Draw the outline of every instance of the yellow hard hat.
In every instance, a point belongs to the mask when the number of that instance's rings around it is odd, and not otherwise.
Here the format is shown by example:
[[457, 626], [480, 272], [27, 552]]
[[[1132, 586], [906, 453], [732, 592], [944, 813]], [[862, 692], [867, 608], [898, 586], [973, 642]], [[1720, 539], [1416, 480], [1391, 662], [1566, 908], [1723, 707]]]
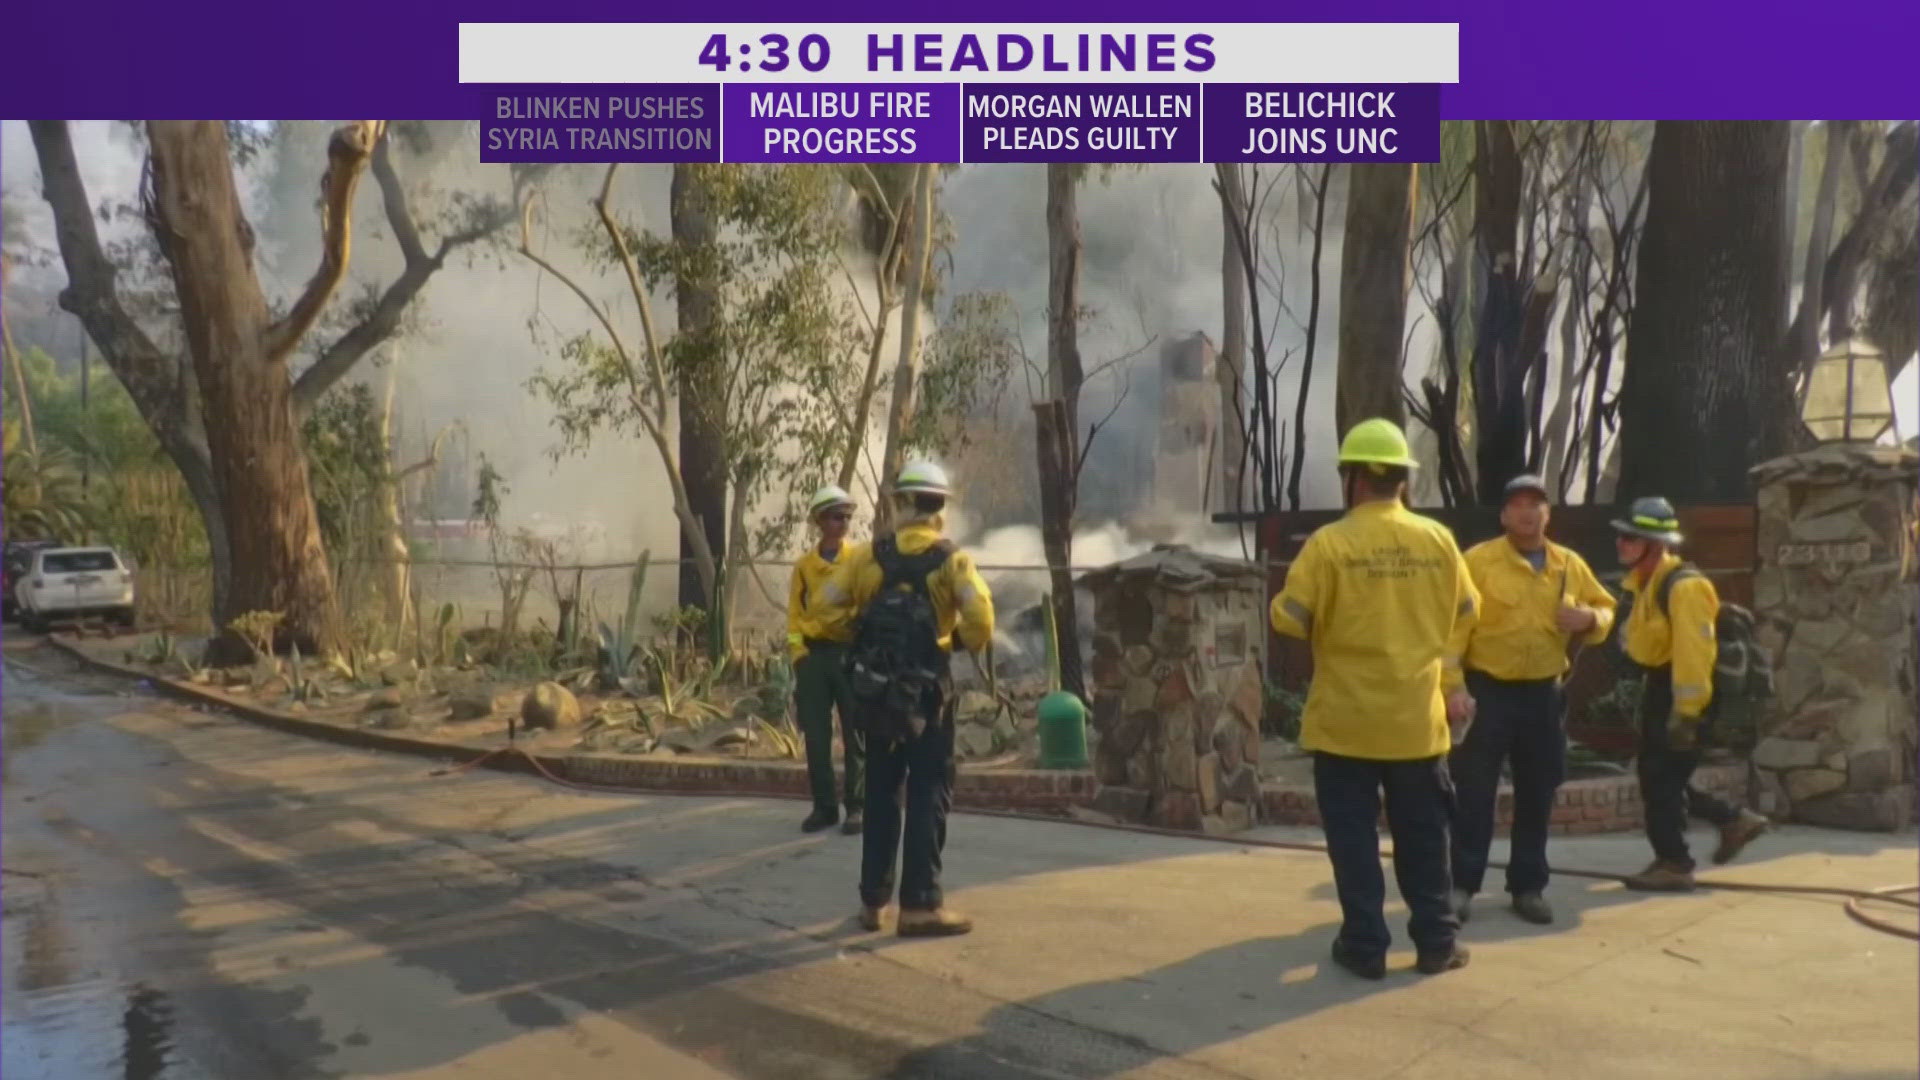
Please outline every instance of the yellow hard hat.
[[1372, 418], [1359, 422], [1348, 432], [1341, 445], [1338, 460], [1340, 465], [1358, 464], [1413, 469], [1419, 466], [1411, 455], [1406, 437], [1399, 425], [1385, 418]]

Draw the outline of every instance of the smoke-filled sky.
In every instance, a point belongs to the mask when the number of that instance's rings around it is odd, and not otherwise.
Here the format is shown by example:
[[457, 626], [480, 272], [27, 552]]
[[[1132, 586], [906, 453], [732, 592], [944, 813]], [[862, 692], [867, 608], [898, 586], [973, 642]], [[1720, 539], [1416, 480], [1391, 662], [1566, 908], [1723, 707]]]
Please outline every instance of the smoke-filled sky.
[[[474, 246], [435, 274], [416, 310], [419, 332], [380, 351], [354, 375], [384, 390], [389, 364], [398, 364], [402, 453], [414, 453], [443, 425], [462, 420], [468, 435], [449, 442], [450, 469], [484, 452], [508, 478], [507, 518], [572, 522], [606, 538], [602, 555], [618, 557], [641, 547], [671, 551], [675, 536], [662, 469], [644, 442], [602, 438], [585, 457], [548, 458], [556, 439], [549, 405], [529, 394], [524, 383], [547, 359], [529, 336], [528, 319], [539, 318], [556, 339], [587, 326], [580, 303], [515, 255]], [[1167, 166], [1124, 170], [1082, 188], [1083, 300], [1097, 315], [1083, 331], [1082, 353], [1089, 368], [1157, 338], [1126, 374], [1117, 370], [1089, 384], [1083, 414], [1103, 416], [1122, 385], [1129, 389], [1121, 411], [1095, 444], [1084, 482], [1087, 518], [1124, 515], [1155, 429], [1155, 373], [1160, 345], [1199, 330], [1219, 341], [1221, 228], [1208, 167]], [[941, 196], [956, 238], [941, 267], [952, 291], [1003, 291], [1022, 315], [1025, 347], [1038, 362], [1044, 360], [1047, 269], [1044, 166], [969, 166], [948, 175]], [[263, 280], [272, 296], [292, 297], [313, 268], [319, 231], [314, 199], [330, 124], [298, 124], [248, 172], [247, 204], [259, 237]], [[396, 159], [433, 246], [433, 211], [457, 192], [507, 196], [510, 182], [505, 166], [480, 164], [466, 124], [433, 124], [433, 142], [423, 157], [403, 152]], [[75, 123], [76, 148], [92, 201], [129, 200], [138, 188], [140, 152], [126, 132], [102, 123]], [[30, 236], [51, 248], [51, 220], [39, 193], [37, 163], [24, 123], [0, 124], [0, 170], [10, 209]], [[370, 176], [360, 186], [349, 280], [338, 296], [392, 280], [402, 265]], [[547, 251], [571, 271], [565, 232], [583, 222], [600, 170], [582, 167], [547, 180]], [[667, 167], [627, 167], [617, 199], [646, 226], [666, 229]], [[1327, 418], [1313, 442], [1331, 447], [1331, 333], [1324, 335], [1310, 415]], [[1328, 244], [1323, 326], [1337, 320], [1337, 244]], [[47, 271], [20, 270], [20, 284], [52, 295], [64, 278], [57, 264]], [[1303, 336], [1290, 318], [1279, 318], [1275, 352], [1297, 346]], [[1309, 501], [1330, 501], [1335, 487], [1309, 468]], [[1025, 413], [1025, 379], [1016, 377], [1006, 399]], [[1305, 273], [1287, 279], [1296, 307], [1305, 306]], [[602, 298], [621, 304], [621, 283], [603, 278]], [[670, 325], [673, 305], [660, 301], [655, 316]], [[1089, 542], [1109, 521], [1088, 520]]]
[[[419, 331], [381, 350], [353, 376], [380, 388], [397, 365], [403, 458], [417, 456], [435, 431], [458, 420], [468, 431], [450, 442], [443, 469], [451, 483], [486, 453], [512, 488], [503, 510], [510, 522], [577, 526], [600, 539], [582, 557], [615, 559], [678, 547], [664, 473], [650, 446], [639, 438], [599, 438], [586, 456], [553, 459], [552, 410], [525, 387], [559, 340], [590, 325], [580, 302], [512, 252], [478, 245], [452, 257], [430, 282], [414, 312]], [[1161, 346], [1200, 331], [1220, 341], [1222, 225], [1210, 166], [1124, 167], [1083, 183], [1079, 198], [1083, 248], [1082, 300], [1095, 314], [1082, 331], [1081, 350], [1088, 369], [1149, 343], [1133, 363], [1087, 384], [1082, 420], [1104, 416], [1124, 386], [1126, 397], [1094, 446], [1081, 484], [1083, 551], [1127, 552], [1145, 543], [1125, 526], [1139, 504], [1158, 422], [1157, 368]], [[1044, 165], [974, 165], [947, 174], [939, 196], [954, 238], [940, 265], [947, 296], [980, 291], [1005, 293], [1017, 310], [1026, 353], [1044, 363], [1047, 266]], [[319, 225], [314, 203], [330, 123], [295, 123], [245, 174], [247, 206], [260, 240], [261, 272], [269, 293], [291, 299], [314, 268]], [[1304, 500], [1309, 507], [1333, 505], [1334, 400], [1342, 194], [1337, 169], [1322, 261], [1321, 328], [1309, 405]], [[427, 150], [404, 149], [396, 158], [432, 247], [436, 215], [460, 195], [509, 195], [508, 167], [478, 164], [472, 124], [433, 123]], [[1273, 357], [1296, 354], [1279, 379], [1278, 400], [1290, 421], [1308, 302], [1310, 237], [1298, 230], [1299, 195], [1291, 179], [1282, 180], [1263, 234], [1284, 269], [1285, 313], [1266, 299]], [[51, 219], [39, 192], [37, 163], [24, 122], [0, 123], [0, 169], [10, 242], [22, 236], [51, 250]], [[123, 125], [74, 123], [76, 151], [94, 204], [133, 199], [140, 175], [140, 150]], [[371, 177], [361, 183], [349, 277], [335, 304], [392, 280], [402, 266]], [[566, 233], [585, 223], [602, 170], [578, 166], [547, 178], [537, 241], [564, 269], [578, 270]], [[49, 268], [18, 267], [8, 306], [52, 353], [69, 353], [78, 339], [71, 318], [43, 313], [65, 278], [57, 262]], [[644, 227], [666, 231], [668, 166], [625, 168], [614, 201]], [[1041, 562], [1037, 533], [978, 518], [972, 541], [990, 542], [1002, 562]], [[1418, 294], [1409, 302], [1408, 382], [1426, 373], [1433, 350], [1433, 319]], [[602, 275], [592, 287], [638, 333], [622, 281]], [[1002, 397], [1002, 416], [1027, 423], [1027, 379], [1017, 372]], [[654, 315], [670, 327], [674, 305], [660, 296]], [[102, 225], [110, 239], [138, 226], [116, 220]], [[531, 319], [548, 331], [545, 348], [528, 333]], [[1196, 524], [1192, 541], [1225, 545]]]

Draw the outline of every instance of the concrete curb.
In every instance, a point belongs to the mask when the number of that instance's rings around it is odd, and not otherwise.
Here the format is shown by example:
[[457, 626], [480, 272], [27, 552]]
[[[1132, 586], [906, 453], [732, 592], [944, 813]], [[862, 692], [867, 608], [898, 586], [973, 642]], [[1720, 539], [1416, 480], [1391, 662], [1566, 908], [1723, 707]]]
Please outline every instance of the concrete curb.
[[[728, 797], [807, 798], [805, 765], [797, 762], [750, 762], [717, 758], [636, 758], [619, 754], [531, 754], [548, 773], [567, 781], [640, 794], [695, 794]], [[75, 644], [51, 635], [46, 640], [86, 667], [122, 678], [146, 682], [173, 698], [218, 708], [274, 730], [357, 749], [399, 753], [441, 761], [466, 763], [486, 752], [472, 747], [344, 726], [276, 711], [206, 688], [93, 656]], [[963, 765], [956, 778], [954, 801], [958, 809], [1013, 811], [1065, 816], [1074, 808], [1090, 806], [1100, 786], [1089, 771], [1005, 770], [969, 773]], [[1558, 790], [1549, 828], [1557, 836], [1633, 831], [1644, 821], [1637, 777], [1623, 776], [1568, 781]], [[1318, 826], [1318, 808], [1311, 785], [1267, 784], [1261, 788], [1262, 825]], [[1701, 766], [1693, 782], [1709, 791], [1745, 804], [1750, 772], [1745, 761]], [[524, 775], [539, 775], [529, 757], [502, 755], [486, 760], [481, 767]], [[1512, 793], [1504, 787], [1497, 798], [1496, 827], [1511, 824]]]

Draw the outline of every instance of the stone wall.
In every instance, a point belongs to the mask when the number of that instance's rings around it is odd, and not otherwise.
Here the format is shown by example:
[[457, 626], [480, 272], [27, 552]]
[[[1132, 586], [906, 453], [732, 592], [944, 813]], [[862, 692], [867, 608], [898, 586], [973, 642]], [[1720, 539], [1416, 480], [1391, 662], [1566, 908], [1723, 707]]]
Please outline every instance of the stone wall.
[[1095, 777], [1101, 786], [1094, 808], [1121, 818], [1169, 828], [1232, 832], [1253, 826], [1260, 818], [1259, 751], [1264, 692], [1262, 646], [1265, 636], [1264, 573], [1253, 564], [1210, 557], [1180, 546], [1162, 545], [1145, 554], [1083, 578], [1095, 602], [1092, 678]]
[[1819, 825], [1899, 831], [1908, 828], [1914, 815], [1916, 732], [1916, 616], [1920, 613], [1915, 544], [1920, 458], [1910, 449], [1833, 446], [1777, 459], [1755, 468], [1759, 507], [1755, 608], [1761, 640], [1775, 658], [1776, 696], [1752, 755], [1758, 804], [1763, 812]]

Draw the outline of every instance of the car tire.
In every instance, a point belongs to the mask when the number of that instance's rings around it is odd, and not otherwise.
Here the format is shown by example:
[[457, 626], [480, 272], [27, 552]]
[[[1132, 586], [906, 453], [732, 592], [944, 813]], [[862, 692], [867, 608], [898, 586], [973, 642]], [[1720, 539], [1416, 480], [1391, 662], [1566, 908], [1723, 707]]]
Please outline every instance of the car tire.
[[22, 609], [19, 616], [19, 620], [22, 627], [31, 633], [38, 634], [45, 633], [47, 628], [45, 622], [35, 613], [26, 609]]
[[117, 609], [112, 614], [112, 621], [127, 631], [135, 630], [137, 623], [137, 613], [135, 607], [130, 606]]

